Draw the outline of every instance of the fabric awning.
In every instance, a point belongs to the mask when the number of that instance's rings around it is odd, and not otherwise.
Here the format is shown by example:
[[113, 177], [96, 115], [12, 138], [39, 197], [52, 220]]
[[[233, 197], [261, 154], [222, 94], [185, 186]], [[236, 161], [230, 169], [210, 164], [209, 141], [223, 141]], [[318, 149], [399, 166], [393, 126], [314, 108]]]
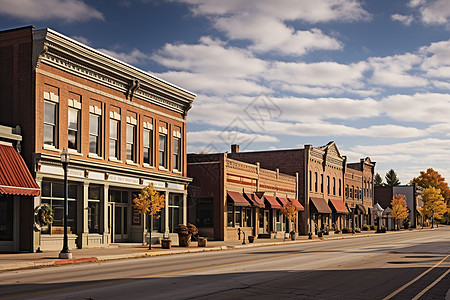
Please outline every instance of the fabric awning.
[[292, 198], [288, 198], [289, 201], [293, 203], [294, 207], [295, 206], [298, 211], [303, 211], [305, 210], [302, 204], [296, 199]]
[[275, 198], [276, 197], [270, 196], [264, 196], [265, 200], [267, 200], [268, 207], [271, 208], [277, 209], [281, 209], [282, 207], [279, 203]]
[[241, 193], [237, 192], [227, 191], [227, 194], [229, 197], [233, 202], [235, 206], [250, 206], [250, 204], [244, 197]]
[[263, 199], [259, 198], [254, 194], [244, 193], [244, 194], [246, 198], [252, 205], [253, 206], [263, 208], [261, 207], [265, 207]]
[[0, 194], [22, 195], [29, 196], [40, 196], [40, 188], [33, 178], [24, 161], [20, 154], [11, 146], [0, 144]]
[[329, 199], [329, 203], [331, 203], [331, 207], [335, 210], [336, 213], [346, 214], [350, 213], [349, 212], [347, 208], [342, 200], [339, 200]]
[[367, 213], [366, 212], [366, 210], [364, 206], [360, 204], [356, 204], [356, 209], [358, 210], [363, 214]]
[[289, 202], [290, 201], [286, 198], [281, 197], [277, 197], [277, 198], [281, 203], [283, 207], [287, 205]]
[[330, 208], [324, 198], [310, 197], [310, 199], [313, 205], [316, 209], [318, 213], [325, 214], [331, 214], [332, 212]]

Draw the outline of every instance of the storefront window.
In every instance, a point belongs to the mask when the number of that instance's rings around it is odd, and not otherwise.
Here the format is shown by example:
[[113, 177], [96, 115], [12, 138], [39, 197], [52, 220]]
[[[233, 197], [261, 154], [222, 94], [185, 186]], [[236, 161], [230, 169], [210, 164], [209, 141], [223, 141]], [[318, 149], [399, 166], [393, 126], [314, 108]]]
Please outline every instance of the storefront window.
[[246, 227], [251, 227], [253, 226], [252, 221], [252, 217], [251, 210], [250, 208], [246, 208], [244, 212], [245, 212], [244, 219], [244, 223]]
[[180, 224], [180, 212], [181, 196], [179, 195], [175, 195], [171, 194], [169, 197], [168, 205], [169, 213], [169, 231], [173, 233], [178, 224]]
[[13, 241], [13, 201], [12, 196], [0, 195], [0, 241]]
[[100, 206], [101, 192], [101, 188], [98, 186], [89, 186], [88, 193], [88, 223], [89, 233], [99, 233], [100, 231]]
[[235, 214], [235, 227], [241, 227], [242, 213], [241, 209], [243, 208], [240, 207], [236, 207], [234, 208]]
[[230, 227], [234, 227], [234, 215], [233, 206], [229, 205], [227, 207], [227, 226]]
[[213, 222], [213, 198], [202, 198], [196, 200], [196, 225], [199, 227], [213, 227], [214, 223]]
[[[64, 208], [64, 184], [55, 182], [42, 182], [42, 203], [46, 203], [50, 205], [54, 212], [54, 221], [49, 227], [42, 230], [42, 233], [53, 234], [63, 234], [64, 226], [63, 228]], [[69, 184], [68, 189], [68, 234], [77, 234], [77, 201], [76, 203], [77, 195], [77, 185]]]

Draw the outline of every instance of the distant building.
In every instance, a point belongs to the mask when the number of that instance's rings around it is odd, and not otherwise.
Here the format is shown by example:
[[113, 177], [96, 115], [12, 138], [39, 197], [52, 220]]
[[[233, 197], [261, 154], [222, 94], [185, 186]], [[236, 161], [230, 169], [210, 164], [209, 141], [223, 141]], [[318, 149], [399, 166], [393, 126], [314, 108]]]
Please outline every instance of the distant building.
[[374, 192], [374, 201], [380, 205], [385, 211], [383, 215], [383, 219], [386, 226], [388, 230], [394, 229], [391, 215], [392, 211], [391, 202], [393, 197], [400, 194], [404, 195], [409, 212], [410, 226], [414, 228], [422, 224], [422, 219], [417, 209], [423, 206], [422, 197], [422, 188], [414, 183], [411, 185], [389, 186], [376, 186]]
[[187, 187], [191, 180], [187, 177], [186, 158], [186, 117], [195, 97], [192, 93], [100, 52], [50, 29], [36, 30], [31, 26], [0, 32], [0, 123], [9, 126], [21, 125], [23, 139], [22, 154], [28, 168], [42, 190], [21, 212], [23, 222], [30, 222], [32, 209], [42, 203], [48, 203], [54, 209], [55, 217], [52, 225], [39, 231], [35, 231], [27, 236], [30, 251], [62, 248], [63, 218], [63, 171], [60, 161], [60, 153], [64, 147], [70, 152], [70, 162], [68, 171], [69, 189], [69, 213], [68, 224], [70, 248], [100, 247], [119, 242], [145, 242], [148, 226], [147, 221], [132, 207], [132, 200], [143, 187], [151, 183], [166, 197], [166, 205], [161, 218], [154, 220], [155, 237], [172, 234], [177, 223], [187, 223]]
[[304, 211], [303, 207], [298, 201], [297, 177], [280, 173], [278, 169], [272, 170], [261, 168], [259, 163], [253, 164], [242, 162], [228, 157], [227, 153], [217, 154], [188, 154], [188, 176], [194, 178], [189, 187], [189, 201], [190, 205], [189, 220], [199, 228], [200, 235], [207, 236], [216, 240], [238, 240], [251, 235], [261, 237], [282, 237], [286, 231], [294, 230], [299, 226], [296, 219], [293, 224], [293, 228], [289, 228], [289, 223], [280, 210], [284, 206], [292, 202], [298, 211]]

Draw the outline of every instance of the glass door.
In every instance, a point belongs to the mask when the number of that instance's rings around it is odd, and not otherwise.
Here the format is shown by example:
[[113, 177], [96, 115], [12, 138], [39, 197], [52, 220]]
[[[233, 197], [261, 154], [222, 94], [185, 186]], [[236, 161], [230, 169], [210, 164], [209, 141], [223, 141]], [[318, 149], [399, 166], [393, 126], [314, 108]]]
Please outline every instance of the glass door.
[[128, 217], [128, 209], [127, 205], [120, 204], [116, 204], [114, 208], [114, 241], [117, 242], [121, 242], [128, 241], [128, 221], [127, 223]]

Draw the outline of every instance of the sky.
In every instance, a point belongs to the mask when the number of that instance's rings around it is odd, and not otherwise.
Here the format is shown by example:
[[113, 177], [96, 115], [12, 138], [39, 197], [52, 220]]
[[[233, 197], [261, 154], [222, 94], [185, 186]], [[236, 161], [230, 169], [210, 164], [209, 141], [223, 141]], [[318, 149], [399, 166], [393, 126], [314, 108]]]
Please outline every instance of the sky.
[[395, 170], [403, 185], [428, 168], [433, 168], [445, 177], [450, 179], [450, 1], [446, 0], [244, 0], [126, 0], [122, 1], [98, 0], [0, 0], [0, 30], [34, 24], [36, 29], [50, 28], [197, 94], [188, 116], [188, 152], [228, 152], [231, 144], [240, 144], [241, 151], [302, 148], [306, 145], [321, 146], [335, 140], [341, 154], [351, 163], [367, 157], [376, 162], [376, 171], [383, 177], [390, 168]]

